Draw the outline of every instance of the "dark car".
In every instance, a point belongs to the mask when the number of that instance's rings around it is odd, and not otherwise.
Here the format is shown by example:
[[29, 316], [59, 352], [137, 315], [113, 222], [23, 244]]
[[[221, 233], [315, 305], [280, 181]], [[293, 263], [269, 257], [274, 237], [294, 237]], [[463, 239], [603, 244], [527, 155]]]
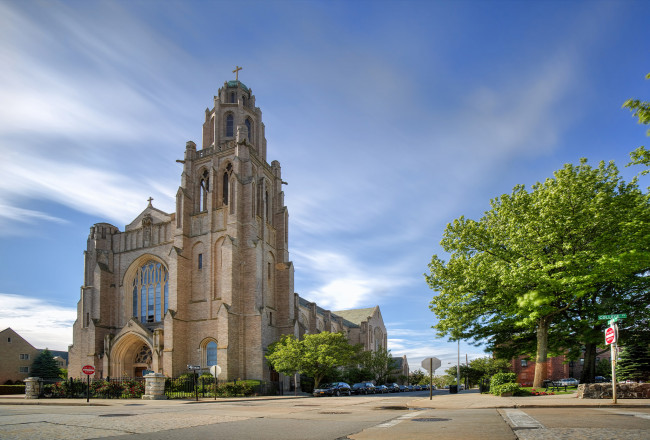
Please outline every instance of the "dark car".
[[399, 391], [402, 392], [408, 392], [409, 390], [407, 386], [405, 385], [399, 385]]
[[378, 394], [389, 393], [390, 391], [386, 385], [377, 385], [375, 388], [375, 393]]
[[400, 388], [398, 384], [396, 383], [387, 383], [385, 385], [391, 393], [398, 392], [400, 391]]
[[375, 385], [370, 382], [359, 382], [361, 383], [356, 383], [353, 385], [351, 390], [353, 394], [374, 394], [375, 392]]
[[332, 383], [327, 383], [316, 389], [314, 389], [313, 394], [315, 397], [322, 396], [338, 396], [347, 394], [349, 397], [352, 393], [350, 385], [344, 382], [334, 382]]

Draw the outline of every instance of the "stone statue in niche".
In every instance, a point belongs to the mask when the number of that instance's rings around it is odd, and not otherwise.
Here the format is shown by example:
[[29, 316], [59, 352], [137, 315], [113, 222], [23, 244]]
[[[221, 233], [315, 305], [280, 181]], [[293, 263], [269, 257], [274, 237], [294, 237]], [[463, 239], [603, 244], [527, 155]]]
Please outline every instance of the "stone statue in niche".
[[151, 245], [152, 228], [153, 220], [152, 222], [152, 217], [149, 215], [145, 215], [142, 221], [143, 231], [143, 236], [144, 246], [146, 247]]

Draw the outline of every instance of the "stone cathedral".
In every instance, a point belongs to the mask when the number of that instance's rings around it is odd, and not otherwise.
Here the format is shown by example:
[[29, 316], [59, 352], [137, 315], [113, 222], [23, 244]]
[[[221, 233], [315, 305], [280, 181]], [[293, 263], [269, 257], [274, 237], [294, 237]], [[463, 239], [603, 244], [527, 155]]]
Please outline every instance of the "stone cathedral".
[[288, 211], [284, 201], [281, 167], [278, 161], [267, 162], [267, 146], [261, 112], [250, 89], [237, 79], [225, 83], [214, 98], [214, 108], [206, 109], [201, 148], [191, 141], [186, 143], [180, 187], [176, 192], [176, 212], [166, 213], [154, 207], [150, 197], [148, 205], [123, 231], [106, 222], [91, 226], [85, 253], [84, 281], [73, 330], [73, 344], [69, 349], [69, 376], [82, 378], [81, 366], [94, 365], [97, 377], [136, 377], [151, 372], [174, 376], [187, 372], [188, 365], [197, 365], [206, 370], [213, 365], [220, 366], [220, 380], [245, 379], [277, 380], [277, 374], [270, 369], [264, 358], [265, 348], [284, 334], [301, 335], [323, 331], [344, 331], [351, 343], [362, 343], [367, 351], [386, 347], [387, 333], [378, 307], [340, 311], [326, 310], [294, 293], [294, 267], [289, 258]]

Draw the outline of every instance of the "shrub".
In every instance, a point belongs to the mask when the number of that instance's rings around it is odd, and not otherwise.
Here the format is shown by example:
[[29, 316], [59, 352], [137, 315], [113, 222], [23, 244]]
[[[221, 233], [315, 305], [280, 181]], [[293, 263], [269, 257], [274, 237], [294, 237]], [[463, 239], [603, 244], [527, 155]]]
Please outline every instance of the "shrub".
[[24, 394], [25, 392], [25, 385], [12, 385], [8, 384], [6, 385], [1, 385], [0, 388], [0, 395], [19, 394]]
[[490, 387], [493, 388], [493, 387], [509, 383], [515, 383], [517, 380], [517, 375], [514, 373], [498, 373], [491, 377]]
[[500, 385], [492, 386], [490, 392], [495, 395], [501, 395], [505, 393], [519, 394], [521, 391], [519, 384], [512, 382], [501, 384]]

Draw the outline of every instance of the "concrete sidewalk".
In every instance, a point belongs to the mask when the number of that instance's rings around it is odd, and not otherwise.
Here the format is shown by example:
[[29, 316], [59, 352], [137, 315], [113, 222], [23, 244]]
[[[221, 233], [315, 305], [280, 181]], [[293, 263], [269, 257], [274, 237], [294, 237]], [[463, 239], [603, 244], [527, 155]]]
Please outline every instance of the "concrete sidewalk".
[[[487, 394], [480, 394], [477, 389], [458, 392], [457, 394], [436, 394], [430, 401], [428, 397], [415, 398], [407, 401], [407, 406], [411, 408], [464, 409], [507, 408], [561, 407], [590, 407], [594, 408], [611, 407], [650, 407], [650, 399], [618, 399], [615, 406], [611, 399], [578, 399], [575, 394], [519, 397], [500, 397]], [[120, 406], [136, 404], [150, 406], [166, 406], [207, 403], [257, 401], [270, 401], [300, 399], [311, 399], [310, 395], [265, 396], [242, 398], [218, 398], [215, 402], [214, 398], [200, 398], [199, 401], [175, 399], [167, 400], [113, 399], [95, 399], [91, 398], [88, 404], [85, 399], [25, 399], [23, 395], [5, 395], [0, 397], [0, 405], [53, 405], [76, 406]]]
[[453, 394], [434, 395], [430, 401], [429, 397], [412, 400], [408, 402], [408, 407], [415, 408], [456, 409], [512, 408], [559, 407], [590, 407], [594, 408], [611, 407], [650, 407], [650, 399], [617, 399], [617, 404], [613, 404], [612, 399], [578, 399], [576, 393], [570, 394], [539, 396], [513, 397], [500, 397], [489, 394], [481, 394], [476, 390], [468, 390]]

